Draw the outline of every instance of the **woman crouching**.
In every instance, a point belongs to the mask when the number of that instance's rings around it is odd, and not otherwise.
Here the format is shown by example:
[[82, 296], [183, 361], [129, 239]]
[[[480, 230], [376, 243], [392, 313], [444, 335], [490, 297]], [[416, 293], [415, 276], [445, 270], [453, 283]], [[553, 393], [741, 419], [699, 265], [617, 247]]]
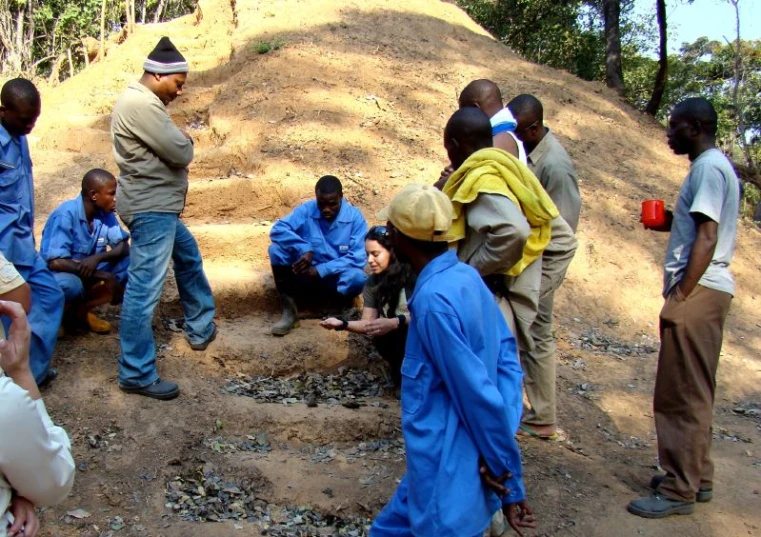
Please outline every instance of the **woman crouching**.
[[365, 245], [372, 274], [367, 280], [363, 293], [364, 308], [361, 319], [357, 321], [349, 321], [332, 317], [320, 322], [321, 327], [331, 330], [345, 330], [359, 334], [366, 334], [372, 336], [374, 345], [381, 357], [389, 363], [391, 375], [396, 387], [401, 385], [401, 365], [404, 357], [409, 318], [407, 299], [412, 293], [415, 283], [415, 276], [408, 265], [399, 261], [391, 249], [390, 242], [385, 226], [375, 226], [370, 229], [365, 238]]

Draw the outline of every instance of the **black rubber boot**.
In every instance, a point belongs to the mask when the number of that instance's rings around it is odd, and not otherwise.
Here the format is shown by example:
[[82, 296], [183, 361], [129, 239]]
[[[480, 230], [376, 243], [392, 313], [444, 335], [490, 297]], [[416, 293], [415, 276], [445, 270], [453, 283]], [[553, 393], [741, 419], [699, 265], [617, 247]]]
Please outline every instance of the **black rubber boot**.
[[299, 327], [299, 321], [298, 312], [295, 301], [291, 293], [293, 278], [292, 268], [289, 266], [284, 266], [272, 265], [272, 271], [274, 278], [276, 287], [280, 296], [282, 311], [282, 318], [271, 328], [271, 333], [276, 336], [285, 336], [294, 328]]

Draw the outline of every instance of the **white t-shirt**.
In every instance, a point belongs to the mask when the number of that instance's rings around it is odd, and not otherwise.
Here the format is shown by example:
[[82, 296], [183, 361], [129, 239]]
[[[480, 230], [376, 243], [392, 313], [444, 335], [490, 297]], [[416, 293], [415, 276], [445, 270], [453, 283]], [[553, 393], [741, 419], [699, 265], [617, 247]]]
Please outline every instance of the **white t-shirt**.
[[518, 158], [523, 164], [527, 164], [527, 155], [522, 142], [517, 137], [514, 132], [517, 125], [517, 122], [509, 109], [505, 107], [495, 114], [490, 120], [492, 127], [492, 135], [495, 136], [500, 133], [507, 132], [514, 140], [518, 148], [519, 153]]
[[672, 226], [664, 266], [664, 298], [681, 281], [687, 266], [693, 245], [697, 236], [695, 223], [691, 215], [699, 213], [718, 223], [717, 242], [712, 260], [699, 282], [702, 286], [734, 295], [735, 291], [734, 281], [729, 268], [734, 251], [739, 207], [739, 181], [727, 157], [719, 149], [713, 148], [702, 153], [691, 164], [689, 173], [681, 188], [674, 211]]

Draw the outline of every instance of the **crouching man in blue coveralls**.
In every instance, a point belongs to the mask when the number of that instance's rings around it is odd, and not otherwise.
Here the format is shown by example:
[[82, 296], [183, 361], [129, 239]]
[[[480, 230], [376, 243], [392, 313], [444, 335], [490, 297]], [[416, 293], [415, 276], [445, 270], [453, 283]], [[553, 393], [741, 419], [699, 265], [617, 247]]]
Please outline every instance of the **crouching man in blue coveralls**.
[[364, 271], [367, 259], [364, 247], [364, 238], [367, 231], [367, 224], [360, 211], [343, 199], [342, 184], [335, 176], [327, 175], [319, 179], [315, 187], [316, 200], [306, 202], [297, 207], [294, 211], [274, 224], [270, 234], [272, 243], [268, 250], [275, 282], [282, 304], [282, 318], [272, 327], [272, 334], [283, 337], [300, 324], [295, 299], [308, 297], [320, 300], [325, 304], [348, 303], [362, 292], [366, 278]]
[[[6, 82], [0, 93], [0, 250], [31, 288], [31, 309], [28, 318], [32, 333], [30, 345], [30, 366], [36, 382], [41, 387], [54, 380], [58, 372], [50, 367], [64, 306], [63, 294], [46, 264], [36, 251], [33, 228], [34, 220], [34, 190], [31, 160], [26, 136], [31, 132], [41, 111], [41, 97], [33, 83], [25, 79], [17, 78]], [[6, 332], [9, 327], [9, 318], [3, 318]]]
[[401, 396], [402, 426], [406, 449], [407, 471], [391, 500], [375, 520], [370, 531], [370, 537], [480, 537], [501, 505], [510, 525], [519, 535], [521, 527], [536, 527], [533, 515], [525, 500], [520, 452], [515, 438], [522, 412], [522, 374], [515, 341], [492, 295], [475, 269], [459, 261], [446, 242], [454, 210], [448, 197], [431, 185], [409, 184], [398, 193], [387, 210], [388, 228], [393, 248], [398, 258], [410, 263], [418, 278], [409, 304], [410, 323], [405, 355], [401, 370], [402, 378]]
[[40, 254], [47, 263], [64, 294], [67, 308], [63, 321], [64, 327], [68, 329], [84, 328], [96, 333], [109, 333], [112, 327], [109, 323], [95, 316], [91, 311], [95, 307], [108, 303], [116, 304], [121, 303], [126, 283], [129, 264], [129, 234], [121, 228], [115, 214], [116, 178], [109, 172], [102, 169], [92, 169], [83, 176], [81, 195], [60, 205], [50, 216], [43, 230]]

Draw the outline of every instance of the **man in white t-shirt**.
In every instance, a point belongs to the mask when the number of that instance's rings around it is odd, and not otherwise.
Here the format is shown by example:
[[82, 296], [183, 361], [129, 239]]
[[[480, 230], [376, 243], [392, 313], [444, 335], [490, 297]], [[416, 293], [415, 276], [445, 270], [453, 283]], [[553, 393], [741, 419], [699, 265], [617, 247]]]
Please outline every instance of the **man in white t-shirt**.
[[711, 103], [703, 98], [690, 98], [679, 103], [672, 112], [667, 133], [669, 146], [677, 154], [687, 154], [691, 162], [690, 171], [682, 186], [673, 212], [667, 212], [666, 223], [655, 231], [670, 231], [665, 263], [663, 296], [666, 300], [660, 315], [660, 349], [654, 396], [654, 410], [658, 444], [659, 463], [667, 474], [654, 476], [650, 482], [655, 494], [631, 501], [628, 507], [633, 514], [648, 518], [661, 518], [675, 514], [692, 514], [696, 502], [706, 502], [712, 499], [714, 466], [710, 454], [712, 435], [711, 428], [717, 369], [721, 350], [724, 323], [735, 291], [734, 281], [729, 269], [734, 250], [739, 206], [739, 182], [730, 162], [715, 146], [717, 115]]

